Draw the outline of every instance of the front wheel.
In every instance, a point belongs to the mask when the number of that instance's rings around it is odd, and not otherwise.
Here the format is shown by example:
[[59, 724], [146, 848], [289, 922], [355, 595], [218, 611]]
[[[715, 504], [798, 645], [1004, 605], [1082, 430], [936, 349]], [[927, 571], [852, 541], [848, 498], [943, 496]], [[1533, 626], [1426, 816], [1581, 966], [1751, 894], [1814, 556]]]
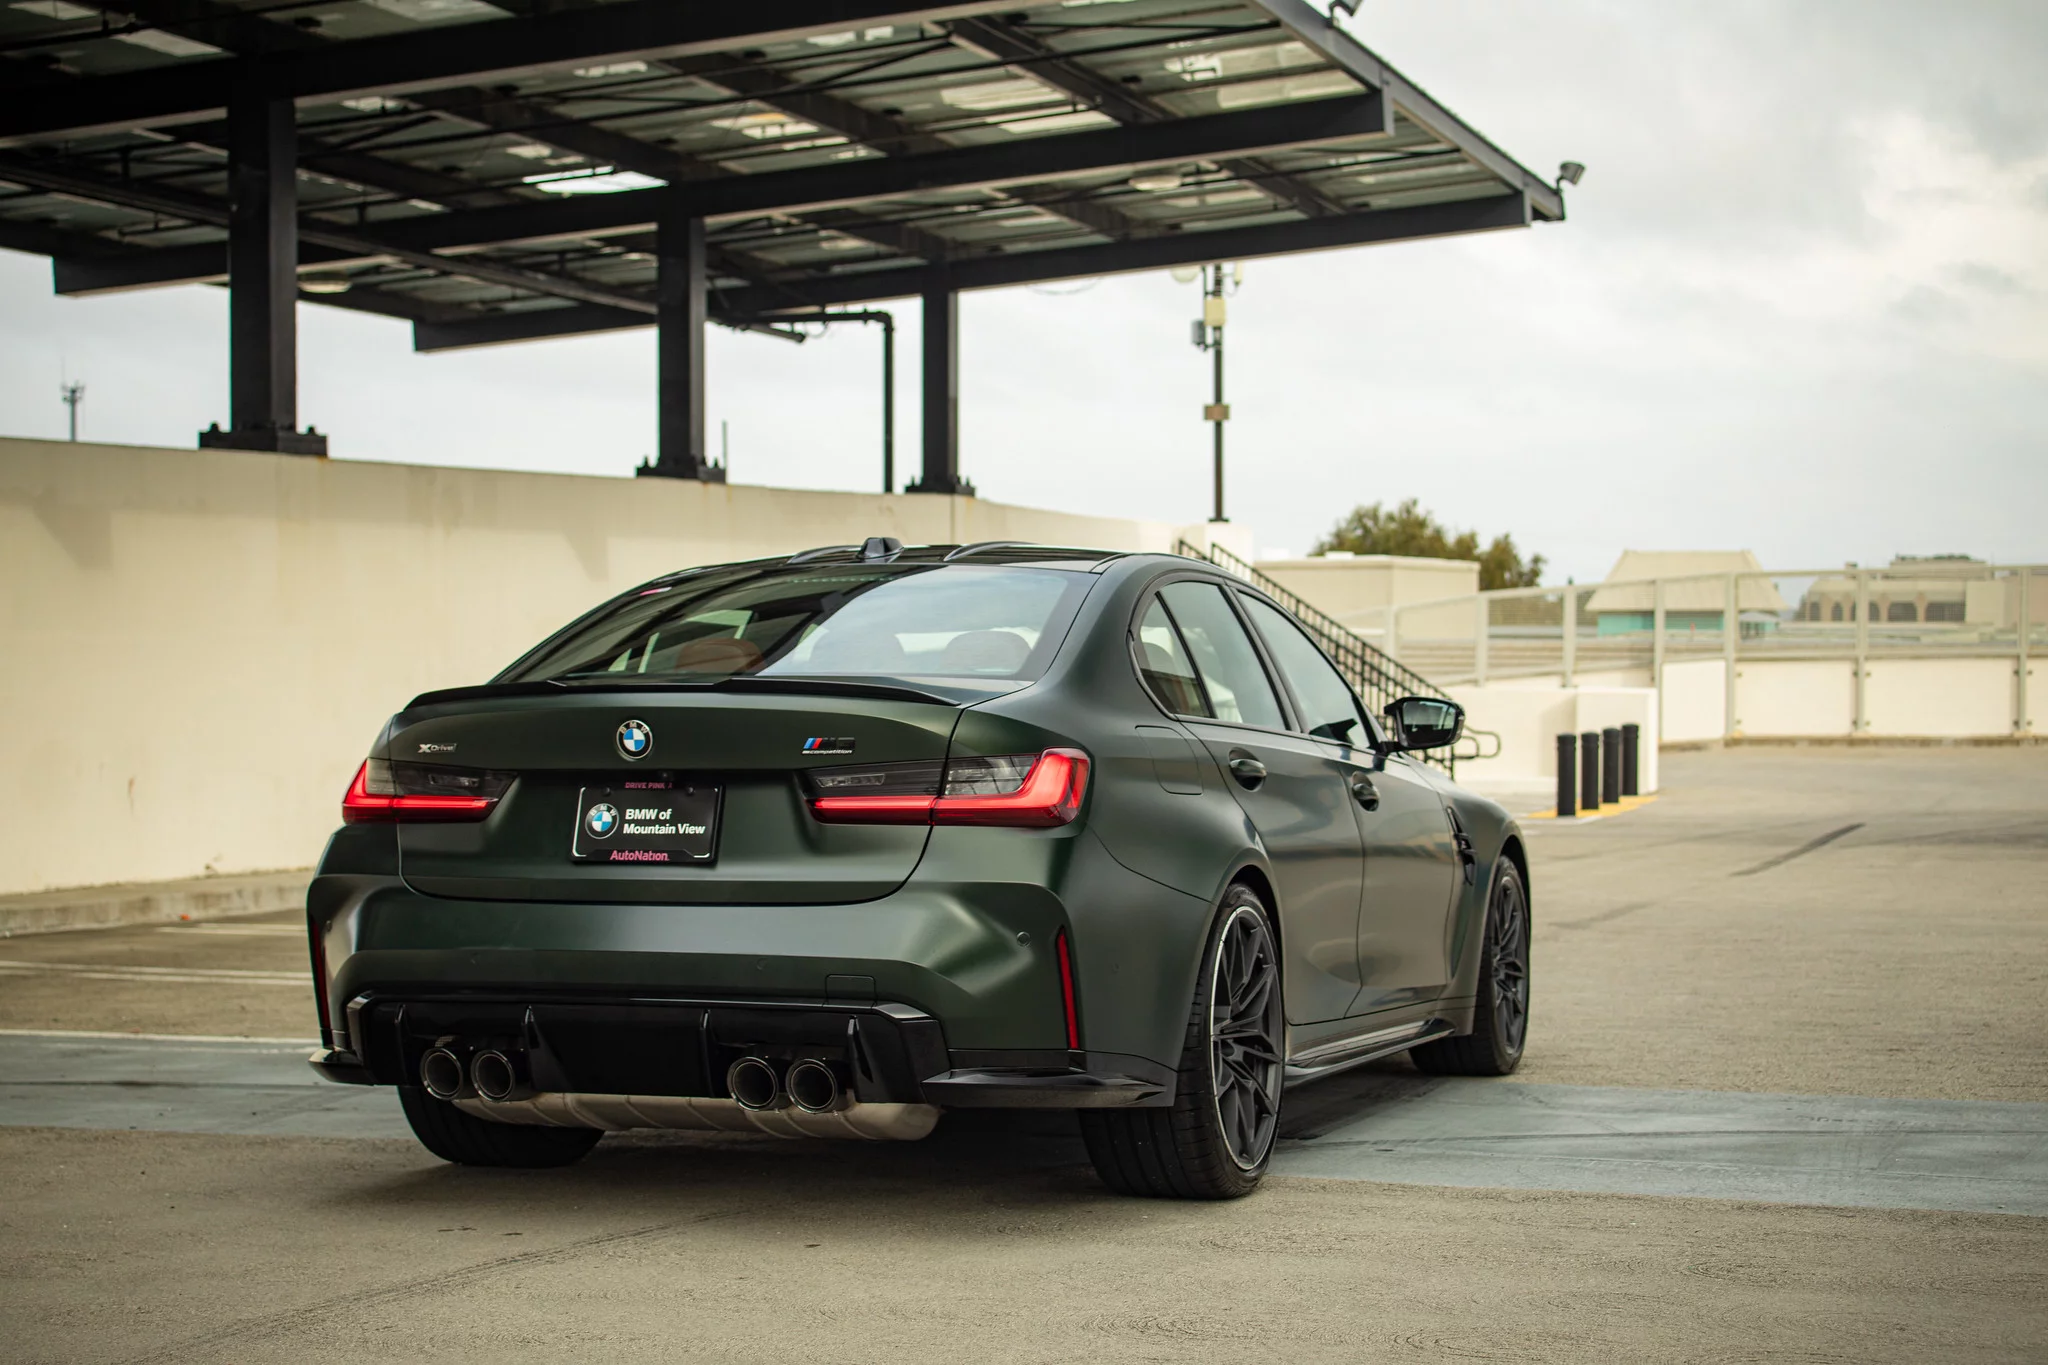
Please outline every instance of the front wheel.
[[1526, 1043], [1530, 1001], [1530, 914], [1527, 896], [1517, 867], [1503, 856], [1489, 899], [1472, 1034], [1439, 1040], [1410, 1049], [1411, 1060], [1424, 1072], [1441, 1075], [1504, 1076], [1514, 1071], [1521, 1061]]
[[1278, 1125], [1283, 1079], [1284, 1016], [1278, 953], [1266, 909], [1251, 888], [1235, 885], [1225, 896], [1207, 947], [1187, 1026], [1173, 1107], [1080, 1112], [1081, 1129], [1096, 1172], [1111, 1189], [1127, 1195], [1208, 1199], [1239, 1198], [1255, 1190], [1269, 1163]]

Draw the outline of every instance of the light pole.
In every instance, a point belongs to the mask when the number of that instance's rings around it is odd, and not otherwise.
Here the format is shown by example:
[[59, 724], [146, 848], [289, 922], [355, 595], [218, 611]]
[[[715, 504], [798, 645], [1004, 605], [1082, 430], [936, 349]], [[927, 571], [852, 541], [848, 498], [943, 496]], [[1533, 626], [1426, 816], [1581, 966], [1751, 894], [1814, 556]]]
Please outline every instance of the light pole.
[[[1192, 339], [1197, 348], [1211, 353], [1213, 364], [1213, 401], [1204, 408], [1203, 416], [1213, 427], [1213, 522], [1225, 522], [1224, 469], [1224, 423], [1228, 420], [1229, 410], [1224, 393], [1224, 328], [1227, 310], [1224, 291], [1226, 264], [1217, 263], [1201, 268], [1203, 316], [1193, 324]], [[1233, 271], [1232, 284], [1241, 284], [1241, 266]]]
[[69, 410], [69, 440], [75, 443], [78, 438], [78, 409], [85, 391], [85, 383], [80, 382], [66, 382], [61, 385], [62, 400]]

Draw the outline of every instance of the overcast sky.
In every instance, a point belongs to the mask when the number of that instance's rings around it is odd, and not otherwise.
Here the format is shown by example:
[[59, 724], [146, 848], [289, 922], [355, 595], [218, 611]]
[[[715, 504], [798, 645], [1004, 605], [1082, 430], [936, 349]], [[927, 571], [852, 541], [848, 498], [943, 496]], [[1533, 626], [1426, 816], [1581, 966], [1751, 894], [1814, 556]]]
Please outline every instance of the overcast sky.
[[[1590, 166], [1564, 225], [1252, 262], [1230, 312], [1230, 512], [1267, 549], [1302, 551], [1347, 507], [1414, 496], [1455, 526], [1502, 532], [1551, 560], [1550, 580], [1600, 578], [1622, 549], [1748, 548], [1785, 569], [1941, 551], [2048, 561], [2048, 8], [2038, 1], [1726, 0], [1688, 5], [1620, 0], [1364, 0], [1352, 32], [1527, 165], [1547, 174], [1568, 157]], [[1188, 343], [1197, 289], [1159, 272], [964, 297], [962, 467], [987, 499], [1080, 511], [1190, 522], [1208, 515], [1207, 360]], [[623, 475], [654, 447], [652, 331], [417, 357], [404, 323], [302, 305], [300, 418], [330, 433], [335, 456]], [[85, 439], [184, 446], [227, 411], [226, 293], [203, 286], [78, 300], [52, 298], [45, 260], [0, 251], [0, 434], [62, 436], [61, 377], [86, 381]], [[709, 375], [711, 442], [728, 421], [735, 482], [866, 490], [879, 486], [879, 334], [849, 326], [801, 346], [714, 329]], [[898, 481], [917, 467], [916, 304], [901, 303]]]

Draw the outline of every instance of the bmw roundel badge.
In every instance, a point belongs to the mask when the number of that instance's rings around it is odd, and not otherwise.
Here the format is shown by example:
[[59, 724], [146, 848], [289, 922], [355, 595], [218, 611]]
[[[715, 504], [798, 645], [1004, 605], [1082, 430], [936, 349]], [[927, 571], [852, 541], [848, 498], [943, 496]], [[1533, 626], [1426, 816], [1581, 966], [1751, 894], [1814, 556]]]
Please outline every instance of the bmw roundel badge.
[[586, 829], [593, 838], [601, 839], [607, 837], [617, 828], [619, 817], [617, 809], [610, 804], [600, 803], [591, 807], [585, 818]]
[[617, 749], [621, 756], [628, 760], [637, 760], [645, 757], [651, 752], [652, 732], [648, 725], [637, 719], [630, 719], [621, 724], [616, 733], [615, 740]]

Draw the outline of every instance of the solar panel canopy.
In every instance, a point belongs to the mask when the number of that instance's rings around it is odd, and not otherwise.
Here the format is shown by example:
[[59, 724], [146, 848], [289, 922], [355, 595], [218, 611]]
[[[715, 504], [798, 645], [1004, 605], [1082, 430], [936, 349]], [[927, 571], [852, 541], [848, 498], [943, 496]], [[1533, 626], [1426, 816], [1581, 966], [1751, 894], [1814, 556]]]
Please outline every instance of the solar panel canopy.
[[657, 225], [678, 212], [701, 221], [710, 318], [738, 324], [947, 288], [966, 289], [1529, 224], [1564, 216], [1559, 194], [1301, 0], [1069, 0], [1048, 4], [685, 3], [681, 0], [123, 0], [118, 9], [62, 0], [0, 0], [0, 245], [52, 255], [62, 293], [227, 279], [235, 172], [228, 109], [252, 90], [294, 107], [299, 286], [314, 300], [411, 319], [424, 349], [653, 324], [658, 310]]

